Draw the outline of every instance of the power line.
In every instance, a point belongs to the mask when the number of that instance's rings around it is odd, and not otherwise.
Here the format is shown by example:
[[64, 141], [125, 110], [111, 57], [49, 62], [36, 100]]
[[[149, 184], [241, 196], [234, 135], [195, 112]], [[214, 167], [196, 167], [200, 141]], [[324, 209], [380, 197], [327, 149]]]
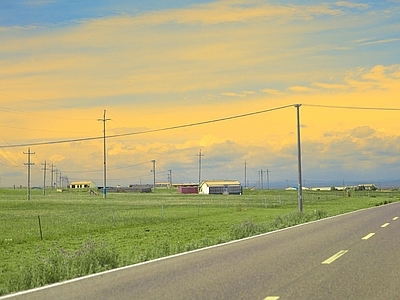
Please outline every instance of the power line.
[[327, 105], [309, 104], [303, 104], [303, 106], [314, 107], [325, 108], [344, 109], [363, 110], [372, 110], [391, 111], [400, 111], [400, 108], [396, 108], [378, 107], [368, 107], [350, 106], [343, 106]]
[[[142, 131], [111, 135], [106, 136], [106, 138], [114, 138], [119, 137], [136, 135], [150, 133], [159, 132], [190, 127], [202, 125], [224, 121], [250, 116], [283, 109], [294, 106], [293, 104], [288, 105], [275, 108], [262, 110], [254, 112], [242, 114], [221, 118], [180, 125], [155, 129], [146, 130]], [[29, 143], [9, 145], [0, 145], [0, 148], [22, 147], [29, 146], [47, 145], [67, 143], [96, 140], [103, 139], [105, 136], [99, 136], [95, 137], [80, 138], [65, 140], [53, 141], [43, 142]]]
[[[136, 135], [159, 132], [190, 127], [208, 124], [241, 118], [274, 111], [296, 106], [295, 104], [291, 104], [284, 106], [242, 114], [221, 118], [180, 125], [155, 129], [152, 129], [135, 132], [131, 132], [106, 136], [106, 138], [113, 138]], [[49, 145], [57, 144], [78, 142], [96, 140], [103, 139], [105, 136], [97, 136], [95, 137], [91, 137], [63, 140], [42, 142], [30, 143], [16, 144], [0, 145], [0, 149], [5, 148], [10, 148], [30, 146]], [[367, 110], [395, 111], [400, 111], [400, 108], [374, 107], [343, 106], [325, 105], [307, 104], [303, 104], [303, 106], [325, 108], [344, 109]]]

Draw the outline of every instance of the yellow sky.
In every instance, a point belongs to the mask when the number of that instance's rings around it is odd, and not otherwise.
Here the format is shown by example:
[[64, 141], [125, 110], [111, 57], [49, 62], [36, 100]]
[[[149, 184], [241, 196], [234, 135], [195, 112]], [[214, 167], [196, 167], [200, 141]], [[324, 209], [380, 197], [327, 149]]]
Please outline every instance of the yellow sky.
[[[390, 11], [367, 4], [339, 2], [316, 5], [294, 3], [277, 5], [260, 1], [217, 1], [209, 3], [166, 9], [156, 9], [135, 14], [123, 13], [57, 24], [33, 24], [29, 26], [0, 26], [0, 50], [1, 168], [1, 186], [26, 183], [25, 151], [30, 144], [102, 136], [102, 111], [107, 110], [107, 135], [138, 132], [206, 121], [297, 104], [301, 104], [302, 139], [305, 178], [317, 181], [371, 179], [398, 179], [399, 111], [329, 108], [324, 106], [399, 108], [400, 82], [400, 63], [396, 55], [399, 43], [396, 33], [398, 7], [394, 4]], [[269, 168], [276, 182], [296, 179], [296, 110], [294, 106], [271, 112], [199, 126], [107, 139], [111, 185], [137, 183], [138, 179], [149, 180], [149, 164], [134, 166], [155, 159], [160, 169], [159, 181], [166, 181], [165, 170], [173, 169], [178, 181], [196, 181], [198, 168], [196, 155], [201, 148], [204, 154], [203, 176], [244, 180], [243, 163], [248, 162], [251, 181], [256, 185], [258, 170]], [[100, 185], [102, 176], [102, 140], [31, 146], [36, 167], [33, 179], [36, 185], [41, 185], [41, 162], [52, 162], [70, 179], [93, 179]]]

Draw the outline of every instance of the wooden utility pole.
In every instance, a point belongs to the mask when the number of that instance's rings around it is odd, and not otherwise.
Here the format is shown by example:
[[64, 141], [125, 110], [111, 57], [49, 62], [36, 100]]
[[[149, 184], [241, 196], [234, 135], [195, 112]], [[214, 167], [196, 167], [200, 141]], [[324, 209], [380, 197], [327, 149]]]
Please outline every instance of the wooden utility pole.
[[153, 176], [153, 191], [155, 191], [156, 187], [156, 169], [155, 165], [156, 161], [154, 160], [152, 160], [153, 166], [152, 170]]
[[295, 106], [297, 110], [297, 131], [298, 161], [298, 207], [300, 212], [303, 212], [303, 204], [302, 185], [302, 174], [301, 153], [301, 147], [300, 128], [301, 128], [300, 123], [300, 108], [301, 104], [296, 104]]
[[54, 168], [54, 164], [51, 164], [51, 188], [54, 189], [54, 172], [55, 172]]
[[247, 163], [245, 160], [244, 167], [244, 176], [245, 188], [247, 188]]
[[199, 178], [198, 180], [200, 186], [201, 180], [201, 161], [202, 161], [201, 157], [204, 156], [201, 152], [201, 148], [198, 155], [197, 153], [196, 156], [200, 157], [199, 158], [199, 164], [198, 162], [199, 168]]
[[45, 197], [46, 191], [46, 176], [47, 166], [46, 159], [44, 165], [42, 162], [43, 167], [44, 166], [42, 170], [44, 171], [43, 180], [43, 194]]
[[172, 186], [172, 170], [168, 170], [169, 172], [169, 181], [171, 188]]
[[30, 148], [28, 146], [28, 152], [22, 152], [27, 155], [28, 155], [28, 162], [23, 164], [28, 166], [27, 171], [27, 200], [30, 200], [30, 196], [31, 186], [30, 187], [31, 181], [31, 177], [30, 179], [31, 173], [31, 165], [34, 165], [34, 163], [31, 163], [31, 155], [36, 153], [34, 152], [30, 152]]
[[106, 198], [106, 187], [107, 183], [106, 178], [106, 121], [110, 120], [111, 119], [106, 119], [106, 110], [104, 110], [103, 118], [102, 119], [98, 119], [98, 121], [102, 121], [103, 123], [103, 198]]

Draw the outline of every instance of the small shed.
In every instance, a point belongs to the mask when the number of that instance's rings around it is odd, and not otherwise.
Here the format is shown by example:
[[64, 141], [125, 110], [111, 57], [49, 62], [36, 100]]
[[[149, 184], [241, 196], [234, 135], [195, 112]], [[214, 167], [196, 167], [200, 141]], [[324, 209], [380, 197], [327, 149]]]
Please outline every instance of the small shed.
[[237, 180], [205, 180], [203, 181], [202, 181], [199, 187], [199, 193], [202, 194], [232, 194], [241, 195], [242, 193], [242, 187], [239, 181]]
[[73, 181], [75, 182], [71, 182], [68, 187], [72, 189], [77, 189], [92, 188], [96, 188], [96, 184], [92, 181]]
[[182, 194], [198, 194], [198, 186], [178, 186], [178, 192]]

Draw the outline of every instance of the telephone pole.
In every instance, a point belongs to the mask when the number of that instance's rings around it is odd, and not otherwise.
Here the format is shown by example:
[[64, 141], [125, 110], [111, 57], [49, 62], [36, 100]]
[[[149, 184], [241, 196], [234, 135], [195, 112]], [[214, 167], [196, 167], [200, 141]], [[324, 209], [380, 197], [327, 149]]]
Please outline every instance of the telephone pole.
[[168, 170], [169, 172], [169, 178], [168, 179], [170, 180], [168, 180], [170, 184], [171, 188], [172, 186], [172, 170]]
[[152, 172], [153, 174], [153, 191], [155, 191], [156, 187], [156, 169], [155, 165], [156, 161], [154, 160], [152, 160], [153, 166]]
[[98, 119], [98, 121], [102, 121], [103, 123], [103, 198], [106, 198], [106, 184], [107, 186], [106, 177], [106, 121], [110, 120], [111, 119], [106, 119], [106, 110], [104, 110], [103, 118], [102, 119]]
[[264, 189], [263, 183], [264, 181], [263, 175], [265, 171], [264, 171], [261, 169], [260, 173], [259, 171], [260, 177], [260, 188], [263, 189]]
[[45, 197], [46, 191], [46, 176], [47, 166], [46, 159], [44, 165], [42, 162], [43, 167], [44, 166], [42, 170], [44, 171], [43, 180], [43, 194]]
[[267, 174], [267, 190], [271, 189], [270, 188], [269, 181], [269, 172], [268, 168], [266, 172]]
[[58, 188], [58, 176], [59, 172], [58, 174], [59, 170], [57, 169], [55, 169], [55, 187]]
[[196, 156], [200, 157], [199, 158], [199, 178], [198, 180], [200, 186], [201, 180], [201, 157], [204, 156], [201, 152], [201, 148], [198, 155], [197, 153]]
[[24, 152], [22, 153], [28, 155], [28, 162], [23, 164], [28, 166], [27, 170], [28, 168], [27, 175], [27, 200], [30, 200], [30, 192], [31, 188], [30, 186], [31, 180], [30, 176], [31, 172], [31, 165], [34, 165], [34, 163], [31, 163], [31, 155], [36, 153], [34, 152], [30, 152], [30, 148], [28, 146], [28, 152], [26, 153]]
[[52, 190], [54, 187], [54, 183], [53, 180], [54, 182], [53, 176], [55, 171], [54, 168], [54, 164], [51, 164], [51, 186]]
[[300, 212], [303, 212], [303, 204], [302, 185], [302, 174], [301, 155], [301, 148], [300, 127], [300, 108], [301, 104], [296, 104], [295, 106], [297, 110], [297, 131], [298, 161], [298, 207]]
[[247, 163], [245, 160], [244, 167], [244, 175], [245, 189], [247, 188]]

